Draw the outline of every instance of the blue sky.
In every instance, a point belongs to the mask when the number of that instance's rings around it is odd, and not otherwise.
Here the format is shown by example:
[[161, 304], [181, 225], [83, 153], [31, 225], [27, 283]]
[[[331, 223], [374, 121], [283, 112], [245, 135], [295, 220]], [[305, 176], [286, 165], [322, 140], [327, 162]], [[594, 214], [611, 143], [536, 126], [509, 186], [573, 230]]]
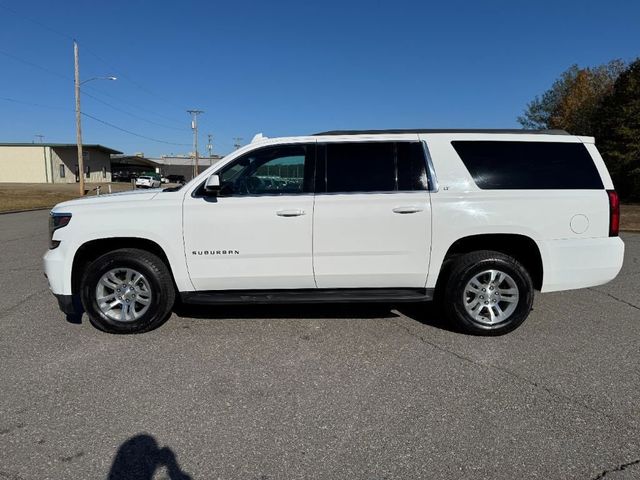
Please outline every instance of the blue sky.
[[322, 1], [198, 1], [84, 0], [14, 2], [0, 0], [0, 142], [31, 142], [40, 133], [50, 142], [75, 142], [72, 37], [79, 40], [82, 78], [116, 74], [118, 81], [94, 81], [86, 84], [82, 101], [83, 111], [101, 120], [146, 137], [183, 146], [136, 137], [86, 117], [83, 121], [84, 143], [99, 143], [124, 151], [154, 155], [189, 152], [192, 139], [187, 108], [198, 108], [206, 112], [200, 116], [200, 145], [206, 144], [206, 134], [213, 134], [216, 153], [228, 153], [233, 147], [233, 137], [242, 137], [246, 144], [257, 131], [269, 136], [294, 135], [339, 128], [518, 128], [516, 119], [531, 98], [548, 88], [554, 79], [571, 64], [596, 65], [618, 57], [628, 61], [640, 55], [640, 2], [631, 0], [480, 1]]

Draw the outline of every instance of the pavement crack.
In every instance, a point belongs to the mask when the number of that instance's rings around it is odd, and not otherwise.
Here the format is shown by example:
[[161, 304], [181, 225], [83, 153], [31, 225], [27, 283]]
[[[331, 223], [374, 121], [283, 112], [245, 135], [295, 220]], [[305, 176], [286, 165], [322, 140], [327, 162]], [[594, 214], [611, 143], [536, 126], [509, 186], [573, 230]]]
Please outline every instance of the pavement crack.
[[41, 290], [34, 292], [28, 295], [22, 299], [17, 303], [9, 307], [4, 310], [2, 315], [0, 315], [0, 319], [3, 319], [9, 315], [15, 310], [28, 301], [34, 297], [45, 293], [50, 289], [46, 288]]
[[[496, 370], [516, 380], [521, 383], [525, 383], [538, 389], [542, 389], [554, 398], [562, 400], [573, 405], [577, 405], [597, 415], [605, 418], [611, 422], [620, 422], [620, 420], [610, 416], [604, 412], [594, 408], [587, 404], [577, 401], [573, 398], [543, 385], [530, 379], [505, 368], [489, 363], [482, 363], [441, 346], [428, 340], [421, 335], [413, 331], [407, 326], [392, 320], [391, 322], [405, 331], [411, 336], [417, 339], [423, 343], [427, 344], [438, 350], [454, 356], [459, 359], [472, 364], [483, 368]], [[632, 428], [626, 422], [622, 422], [628, 428]]]
[[605, 477], [610, 473], [623, 471], [627, 469], [628, 467], [640, 464], [640, 459], [638, 459], [633, 461], [621, 464], [613, 468], [602, 471], [599, 475], [593, 478], [592, 480], [599, 480]]
[[627, 305], [638, 310], [640, 310], [640, 306], [638, 306], [634, 304], [615, 296], [615, 295], [609, 293], [598, 289], [596, 288], [590, 288], [588, 289], [607, 296], [619, 302]]
[[70, 456], [62, 457], [61, 456], [60, 461], [66, 463], [70, 462], [74, 460], [82, 457], [85, 455], [85, 451], [80, 451]]

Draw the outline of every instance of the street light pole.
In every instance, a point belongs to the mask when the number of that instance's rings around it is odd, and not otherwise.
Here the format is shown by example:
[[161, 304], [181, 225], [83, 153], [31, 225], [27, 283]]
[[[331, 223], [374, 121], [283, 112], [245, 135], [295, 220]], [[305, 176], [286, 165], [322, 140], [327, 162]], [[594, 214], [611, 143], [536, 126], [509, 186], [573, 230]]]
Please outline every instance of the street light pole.
[[79, 182], [79, 186], [80, 196], [84, 196], [85, 192], [85, 186], [84, 167], [82, 141], [81, 118], [80, 91], [80, 85], [93, 80], [103, 79], [112, 80], [117, 80], [116, 76], [100, 77], [93, 77], [84, 81], [80, 82], [79, 63], [79, 49], [78, 44], [74, 39], [73, 43], [74, 47], [74, 74], [75, 96], [76, 129]]
[[198, 162], [199, 164], [198, 151], [198, 133], [197, 116], [205, 111], [197, 110], [187, 110], [188, 113], [192, 115], [192, 120], [191, 127], [194, 133], [194, 140], [193, 138], [194, 146], [194, 159], [195, 161], [193, 169], [193, 179], [199, 174], [199, 168]]
[[213, 135], [212, 134], [208, 134], [208, 142], [207, 147], [209, 155], [209, 160], [210, 166], [212, 165], [212, 161], [213, 145], [212, 141], [213, 137]]
[[75, 102], [76, 124], [77, 147], [79, 178], [79, 182], [80, 196], [84, 196], [85, 192], [84, 183], [84, 168], [82, 142], [81, 119], [80, 94], [79, 58], [78, 45], [74, 39], [74, 61], [75, 73], [74, 77], [75, 89]]

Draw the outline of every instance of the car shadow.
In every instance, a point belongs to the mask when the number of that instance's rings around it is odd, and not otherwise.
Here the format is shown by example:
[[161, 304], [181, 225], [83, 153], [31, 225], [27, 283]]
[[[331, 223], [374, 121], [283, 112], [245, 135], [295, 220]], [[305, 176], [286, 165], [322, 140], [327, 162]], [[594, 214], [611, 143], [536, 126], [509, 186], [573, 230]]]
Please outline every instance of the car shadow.
[[441, 303], [435, 302], [411, 303], [405, 303], [396, 305], [396, 310], [402, 315], [420, 324], [455, 333], [461, 333], [461, 331], [451, 322], [446, 318]]
[[208, 319], [373, 319], [377, 318], [386, 319], [399, 318], [403, 316], [423, 325], [458, 333], [460, 332], [447, 320], [440, 305], [435, 302], [393, 304], [381, 303], [338, 303], [308, 304], [271, 304], [249, 305], [210, 305], [176, 304], [173, 311], [178, 317], [185, 318]]
[[169, 447], [161, 447], [153, 436], [146, 434], [139, 434], [128, 439], [118, 449], [108, 475], [108, 480], [152, 480], [159, 469], [166, 468], [167, 478], [171, 480], [191, 480], [191, 476], [184, 472], [179, 465], [175, 454]]
[[307, 318], [311, 319], [358, 318], [394, 318], [399, 316], [393, 312], [391, 306], [387, 304], [337, 304], [326, 303], [322, 304], [290, 304], [214, 305], [176, 304], [173, 311], [177, 316], [187, 318], [210, 319], [272, 319]]

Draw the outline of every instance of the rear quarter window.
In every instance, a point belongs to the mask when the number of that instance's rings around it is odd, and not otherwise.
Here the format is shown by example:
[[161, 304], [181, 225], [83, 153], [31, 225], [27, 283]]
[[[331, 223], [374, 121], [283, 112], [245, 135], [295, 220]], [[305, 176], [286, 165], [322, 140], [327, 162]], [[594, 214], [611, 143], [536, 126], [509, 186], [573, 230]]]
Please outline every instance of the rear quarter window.
[[452, 141], [453, 146], [478, 187], [482, 189], [604, 189], [603, 183], [590, 155], [583, 143], [544, 142], [491, 141]]

